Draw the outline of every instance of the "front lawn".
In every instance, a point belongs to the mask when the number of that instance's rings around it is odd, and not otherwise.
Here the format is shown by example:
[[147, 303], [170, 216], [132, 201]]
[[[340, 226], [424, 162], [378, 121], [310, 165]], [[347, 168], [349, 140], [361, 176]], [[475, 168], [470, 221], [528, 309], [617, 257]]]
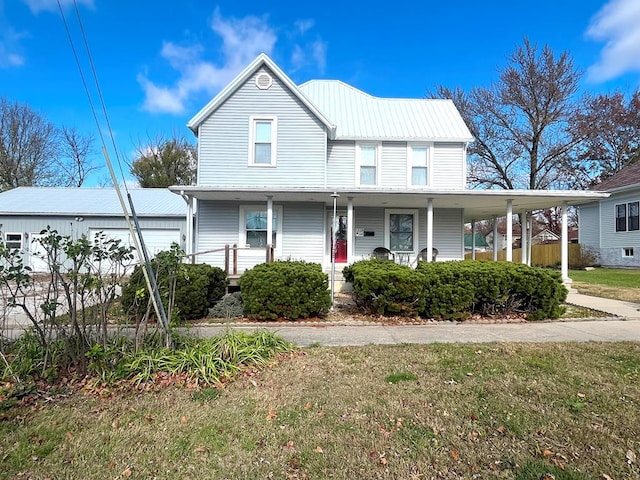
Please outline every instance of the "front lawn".
[[560, 479], [638, 478], [640, 474], [640, 345], [636, 343], [576, 344], [452, 344], [381, 346], [350, 348], [311, 348], [281, 360], [274, 368], [243, 376], [221, 390], [207, 389], [195, 393], [176, 388], [97, 398], [77, 393], [63, 399], [40, 398], [36, 405], [10, 408], [0, 413], [1, 478], [108, 478], [341, 479], [451, 479], [455, 478]]
[[569, 275], [573, 282], [572, 287], [584, 294], [634, 302], [640, 302], [640, 270], [631, 269], [597, 268], [589, 271], [579, 270], [570, 270]]

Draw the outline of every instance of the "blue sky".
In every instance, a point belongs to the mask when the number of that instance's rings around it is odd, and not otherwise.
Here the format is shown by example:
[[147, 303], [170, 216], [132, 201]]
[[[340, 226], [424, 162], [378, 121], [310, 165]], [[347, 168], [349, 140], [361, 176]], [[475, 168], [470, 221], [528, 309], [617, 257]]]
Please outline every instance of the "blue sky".
[[[340, 79], [372, 95], [391, 97], [422, 97], [438, 84], [468, 88], [488, 85], [516, 46], [521, 45], [524, 35], [540, 46], [548, 43], [557, 54], [567, 49], [583, 72], [582, 91], [600, 93], [620, 89], [628, 92], [640, 87], [640, 0], [539, 0], [535, 2], [492, 0], [424, 1], [258, 2], [252, 0], [209, 2], [203, 0], [165, 1], [131, 0], [127, 2], [108, 0], [76, 0], [112, 125], [118, 149], [123, 157], [131, 156], [138, 144], [159, 135], [182, 135], [195, 140], [184, 124], [261, 51], [269, 54], [297, 84], [315, 78]], [[28, 104], [58, 126], [65, 125], [98, 135], [56, 0], [0, 0], [0, 96]], [[90, 72], [73, 0], [59, 0], [87, 77]]]

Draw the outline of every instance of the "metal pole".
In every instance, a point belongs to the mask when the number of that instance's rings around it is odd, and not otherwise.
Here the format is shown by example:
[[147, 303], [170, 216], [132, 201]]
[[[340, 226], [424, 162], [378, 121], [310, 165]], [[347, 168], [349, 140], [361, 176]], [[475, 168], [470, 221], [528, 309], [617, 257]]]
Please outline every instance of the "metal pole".
[[335, 264], [336, 242], [336, 226], [337, 204], [337, 200], [339, 196], [335, 191], [331, 196], [333, 199], [333, 207], [332, 230], [331, 255], [331, 276], [330, 280], [331, 298], [331, 309], [333, 309], [335, 293]]

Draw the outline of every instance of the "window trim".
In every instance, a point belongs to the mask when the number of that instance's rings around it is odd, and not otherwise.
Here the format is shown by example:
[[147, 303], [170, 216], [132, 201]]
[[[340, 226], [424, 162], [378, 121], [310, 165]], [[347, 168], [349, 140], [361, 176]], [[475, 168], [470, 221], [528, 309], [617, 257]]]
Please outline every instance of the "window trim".
[[[356, 142], [355, 185], [358, 187], [376, 187], [380, 185], [381, 156], [381, 142]], [[361, 184], [361, 171], [362, 147], [375, 147], [375, 166], [376, 170], [375, 175], [375, 184]]]
[[634, 247], [623, 247], [622, 250], [622, 257], [625, 258], [634, 258]]
[[[250, 167], [267, 168], [275, 167], [277, 163], [277, 116], [273, 115], [251, 115], [249, 118], [249, 147], [248, 164]], [[258, 122], [271, 122], [271, 163], [255, 163], [255, 149], [256, 127]]]
[[[267, 208], [266, 204], [244, 204], [239, 206], [239, 213], [238, 224], [239, 228], [238, 235], [238, 246], [242, 248], [250, 248], [250, 251], [260, 252], [261, 255], [264, 247], [247, 247], [246, 238], [246, 213], [249, 211], [262, 211], [267, 212]], [[283, 209], [282, 205], [273, 205], [273, 211], [276, 215], [276, 227], [275, 231], [276, 235], [276, 242], [275, 251], [277, 255], [281, 255], [282, 251], [282, 241]]]
[[391, 250], [395, 252], [414, 254], [417, 254], [419, 250], [419, 209], [385, 209], [384, 239], [385, 247], [390, 249], [390, 216], [393, 214], [408, 214], [413, 215], [414, 220], [413, 225], [413, 250], [407, 251]]
[[4, 245], [6, 249], [7, 243], [15, 243], [18, 241], [14, 240], [7, 240], [7, 237], [11, 235], [15, 235], [20, 237], [20, 246], [18, 247], [11, 247], [11, 249], [23, 250], [24, 246], [25, 236], [25, 234], [21, 232], [6, 232], [2, 240], [3, 240], [3, 245]]
[[[614, 214], [615, 224], [615, 232], [627, 232], [627, 203], [622, 203], [620, 204], [615, 204], [615, 210]], [[624, 215], [620, 216], [619, 213], [619, 207], [624, 207]], [[623, 221], [623, 225], [619, 224]]]
[[[432, 158], [433, 146], [432, 142], [408, 142], [406, 150], [407, 178], [407, 188], [416, 189], [422, 189], [430, 187], [432, 184]], [[426, 164], [427, 174], [426, 185], [417, 185], [413, 184], [413, 149], [416, 147], [422, 147], [426, 148], [426, 158], [427, 166]]]

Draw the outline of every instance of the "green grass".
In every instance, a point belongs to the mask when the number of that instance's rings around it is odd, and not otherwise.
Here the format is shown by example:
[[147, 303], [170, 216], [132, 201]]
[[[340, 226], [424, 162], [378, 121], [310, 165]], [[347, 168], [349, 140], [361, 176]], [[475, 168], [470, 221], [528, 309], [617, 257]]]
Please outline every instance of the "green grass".
[[579, 293], [613, 299], [640, 303], [640, 270], [636, 269], [623, 269], [595, 268], [597, 269], [587, 271], [579, 270], [572, 270], [568, 273], [573, 282], [572, 287], [577, 289]]
[[613, 287], [640, 288], [640, 270], [634, 269], [595, 268], [597, 269], [587, 271], [581, 270], [571, 270], [569, 276], [576, 282], [601, 285]]
[[[104, 398], [88, 397], [79, 393], [53, 403], [42, 398], [36, 407], [13, 407], [0, 412], [0, 479], [41, 478], [163, 478], [391, 479], [472, 478], [541, 479], [547, 474], [563, 480], [640, 478], [640, 343], [565, 343], [561, 344], [452, 344], [380, 346], [337, 348], [316, 347], [287, 357], [274, 367], [241, 377], [219, 390], [203, 390], [201, 395], [176, 388]], [[406, 380], [389, 384], [390, 374]]]

